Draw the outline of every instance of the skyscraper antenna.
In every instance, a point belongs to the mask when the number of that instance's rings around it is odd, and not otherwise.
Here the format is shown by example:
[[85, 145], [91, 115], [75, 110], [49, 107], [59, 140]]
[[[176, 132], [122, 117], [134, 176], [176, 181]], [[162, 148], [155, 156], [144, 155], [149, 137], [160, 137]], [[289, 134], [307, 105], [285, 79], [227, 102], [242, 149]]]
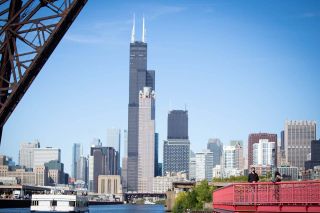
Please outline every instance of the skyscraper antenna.
[[131, 43], [134, 43], [135, 41], [135, 14], [133, 14], [133, 24], [131, 36]]
[[143, 14], [142, 25], [142, 42], [145, 42], [145, 19]]

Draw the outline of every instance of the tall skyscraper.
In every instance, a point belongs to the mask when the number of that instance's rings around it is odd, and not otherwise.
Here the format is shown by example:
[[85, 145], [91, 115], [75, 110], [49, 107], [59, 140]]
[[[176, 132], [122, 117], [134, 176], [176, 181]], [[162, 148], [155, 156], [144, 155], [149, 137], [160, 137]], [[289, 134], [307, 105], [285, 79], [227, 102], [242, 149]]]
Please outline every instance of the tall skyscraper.
[[[259, 140], [262, 139], [268, 139], [270, 141], [275, 142], [276, 148], [275, 153], [277, 153], [277, 134], [263, 133], [253, 133], [249, 135], [248, 140], [248, 166], [249, 168], [252, 164], [253, 166], [253, 144], [255, 143], [259, 143]], [[277, 162], [274, 163], [277, 165]]]
[[37, 141], [33, 143], [22, 143], [20, 144], [19, 155], [19, 165], [21, 166], [25, 166], [27, 170], [33, 168], [34, 148], [40, 148], [40, 143]]
[[[117, 153], [118, 156], [120, 156], [120, 152], [121, 134], [121, 130], [116, 128], [110, 128], [108, 129], [107, 130], [107, 147], [113, 147]], [[117, 165], [117, 174], [121, 175], [120, 174], [120, 157], [118, 157], [117, 160], [118, 160]]]
[[33, 168], [35, 168], [37, 166], [44, 166], [44, 164], [49, 162], [50, 161], [56, 161], [61, 162], [61, 150], [58, 148], [47, 147], [45, 148], [35, 148], [34, 151], [34, 163]]
[[137, 191], [138, 187], [138, 175], [139, 139], [139, 92], [143, 90], [144, 87], [150, 87], [154, 92], [155, 88], [155, 72], [152, 70], [147, 70], [147, 45], [144, 33], [145, 31], [143, 23], [143, 32], [142, 41], [135, 41], [135, 19], [134, 21], [132, 31], [130, 47], [129, 82], [129, 93], [128, 116], [128, 191]]
[[211, 151], [213, 154], [213, 167], [214, 167], [221, 164], [221, 160], [223, 149], [223, 145], [220, 140], [221, 139], [215, 138], [211, 139], [209, 139], [207, 145], [207, 149]]
[[206, 179], [209, 181], [211, 181], [212, 177], [213, 161], [213, 153], [209, 150], [204, 150], [204, 151], [196, 153], [196, 181], [200, 181]]
[[77, 164], [79, 160], [82, 155], [82, 145], [79, 143], [75, 143], [73, 144], [72, 153], [72, 177], [77, 179], [77, 168], [78, 168]]
[[152, 192], [153, 187], [152, 185], [155, 172], [155, 164], [154, 166], [155, 158], [155, 113], [154, 108], [155, 110], [154, 103], [155, 105], [154, 96], [154, 91], [149, 87], [144, 87], [143, 91], [140, 91], [139, 104], [139, 120], [138, 124], [139, 128], [138, 135], [139, 135], [138, 140], [138, 192]]
[[187, 176], [189, 175], [190, 151], [190, 143], [188, 135], [188, 111], [184, 110], [173, 110], [168, 113], [168, 137], [166, 141], [164, 141], [163, 160], [163, 170], [164, 174], [167, 172], [186, 172]]
[[311, 151], [311, 141], [316, 139], [316, 121], [285, 121], [285, 149], [287, 162], [292, 166], [298, 167], [299, 169], [303, 169], [305, 161], [307, 161], [307, 156]]

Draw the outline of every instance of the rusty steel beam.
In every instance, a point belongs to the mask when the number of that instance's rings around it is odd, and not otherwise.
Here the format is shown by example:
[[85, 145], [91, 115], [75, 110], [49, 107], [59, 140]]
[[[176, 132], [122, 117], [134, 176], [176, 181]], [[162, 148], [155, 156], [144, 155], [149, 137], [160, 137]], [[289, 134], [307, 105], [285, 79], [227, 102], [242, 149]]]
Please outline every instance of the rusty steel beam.
[[17, 105], [54, 50], [73, 22], [88, 0], [30, 0], [23, 4], [22, 0], [12, 0], [10, 1], [1, 1], [1, 4], [8, 6], [0, 12], [0, 51], [1, 55], [0, 80], [0, 144], [1, 140], [2, 128]]

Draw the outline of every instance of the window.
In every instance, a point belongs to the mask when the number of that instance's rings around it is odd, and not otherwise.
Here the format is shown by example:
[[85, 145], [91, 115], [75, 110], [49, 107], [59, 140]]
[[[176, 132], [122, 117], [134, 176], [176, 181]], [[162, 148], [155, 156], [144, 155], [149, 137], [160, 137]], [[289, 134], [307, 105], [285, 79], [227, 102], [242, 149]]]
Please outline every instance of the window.
[[75, 207], [75, 201], [69, 201], [69, 206]]

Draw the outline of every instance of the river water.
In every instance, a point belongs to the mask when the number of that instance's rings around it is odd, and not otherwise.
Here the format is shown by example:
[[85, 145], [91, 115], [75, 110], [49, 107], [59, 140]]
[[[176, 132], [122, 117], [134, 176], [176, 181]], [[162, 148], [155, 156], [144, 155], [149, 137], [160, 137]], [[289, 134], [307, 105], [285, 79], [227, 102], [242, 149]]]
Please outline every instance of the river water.
[[[91, 206], [89, 208], [89, 212], [92, 213], [130, 213], [157, 213], [161, 213], [165, 212], [165, 209], [163, 205], [132, 205], [128, 204], [126, 205], [111, 205]], [[13, 209], [15, 208], [7, 209], [1, 209], [0, 207], [0, 213], [29, 213], [31, 209], [27, 208], [19, 208]]]

